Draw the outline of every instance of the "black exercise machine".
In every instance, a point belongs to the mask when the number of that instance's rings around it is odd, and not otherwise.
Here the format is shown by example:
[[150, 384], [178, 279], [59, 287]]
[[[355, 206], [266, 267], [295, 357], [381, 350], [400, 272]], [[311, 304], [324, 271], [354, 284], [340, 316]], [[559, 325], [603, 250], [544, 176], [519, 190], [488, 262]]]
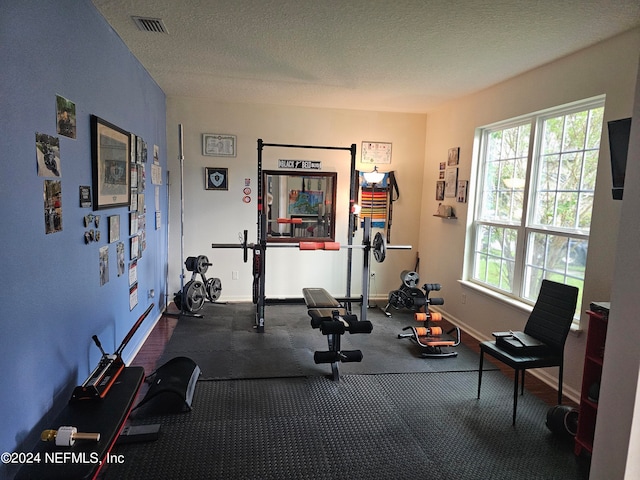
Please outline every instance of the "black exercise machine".
[[398, 289], [394, 290], [389, 293], [388, 302], [383, 311], [387, 316], [391, 316], [388, 310], [390, 306], [397, 310], [408, 309], [414, 311], [421, 311], [426, 305], [444, 305], [444, 299], [439, 297], [429, 298], [430, 292], [441, 290], [441, 285], [437, 283], [428, 283], [423, 285], [422, 290], [416, 286], [419, 284], [419, 276], [417, 272], [413, 271], [403, 270], [400, 275], [402, 283]]
[[339, 380], [338, 362], [360, 362], [363, 357], [361, 350], [341, 350], [341, 336], [346, 332], [353, 334], [370, 334], [374, 328], [370, 321], [359, 321], [357, 316], [352, 314], [323, 288], [302, 288], [303, 296], [307, 305], [312, 328], [319, 328], [322, 334], [327, 336], [328, 351], [315, 351], [314, 356], [315, 364], [326, 363], [331, 363], [332, 373], [332, 379], [335, 381]]
[[398, 334], [398, 338], [409, 338], [421, 348], [421, 358], [440, 358], [453, 357], [457, 356], [457, 352], [452, 350], [444, 349], [442, 347], [454, 347], [459, 345], [460, 341], [460, 329], [456, 326], [444, 333], [442, 327], [436, 325], [442, 320], [442, 315], [437, 312], [431, 312], [427, 310], [426, 312], [416, 312], [414, 315], [415, 320], [422, 323], [422, 326], [416, 327], [411, 326], [403, 328], [403, 331], [410, 330], [410, 333]]
[[419, 278], [417, 272], [404, 270], [400, 276], [402, 283], [399, 289], [390, 292], [388, 303], [384, 310], [385, 315], [390, 316], [388, 312], [389, 305], [397, 310], [404, 309], [414, 310], [414, 320], [423, 323], [419, 327], [406, 326], [403, 330], [411, 333], [398, 334], [398, 338], [410, 338], [421, 350], [421, 358], [441, 358], [458, 356], [456, 352], [442, 347], [454, 347], [460, 344], [460, 329], [455, 326], [446, 332], [437, 323], [443, 320], [440, 312], [433, 312], [429, 310], [429, 305], [444, 305], [444, 299], [440, 297], [430, 297], [431, 292], [440, 291], [441, 285], [437, 283], [427, 283], [423, 285], [422, 289], [418, 288]]

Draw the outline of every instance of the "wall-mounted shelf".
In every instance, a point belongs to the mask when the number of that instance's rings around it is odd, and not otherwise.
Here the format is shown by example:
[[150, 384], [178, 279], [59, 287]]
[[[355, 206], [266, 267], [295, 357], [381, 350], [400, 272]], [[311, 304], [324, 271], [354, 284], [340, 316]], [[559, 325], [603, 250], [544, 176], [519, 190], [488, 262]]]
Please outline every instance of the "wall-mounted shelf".
[[447, 219], [457, 219], [457, 217], [455, 216], [446, 216], [435, 214], [432, 216]]

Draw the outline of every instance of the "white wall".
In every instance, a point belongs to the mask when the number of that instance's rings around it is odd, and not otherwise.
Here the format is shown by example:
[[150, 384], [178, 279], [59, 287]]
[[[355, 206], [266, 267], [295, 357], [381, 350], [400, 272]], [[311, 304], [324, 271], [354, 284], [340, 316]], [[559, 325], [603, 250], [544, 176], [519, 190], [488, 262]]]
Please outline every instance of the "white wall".
[[[502, 120], [606, 93], [605, 121], [631, 116], [640, 47], [640, 30], [636, 29], [500, 84], [491, 88], [446, 104], [428, 115], [426, 159], [424, 174], [423, 205], [427, 212], [437, 207], [434, 194], [439, 162], [445, 161], [448, 148], [460, 146], [459, 180], [470, 179], [474, 133], [478, 127]], [[465, 236], [467, 224], [471, 219], [470, 204], [454, 203], [458, 220], [445, 220], [424, 214], [420, 234], [421, 272], [429, 272], [429, 278], [443, 284], [444, 307], [448, 315], [480, 339], [488, 339], [492, 331], [524, 326], [528, 313], [460, 284], [463, 273]], [[621, 202], [612, 200], [610, 166], [607, 137], [605, 133], [602, 139], [584, 292], [583, 312], [594, 301], [606, 301], [610, 299]], [[566, 345], [565, 392], [577, 399], [582, 373], [585, 335], [570, 335]], [[556, 376], [556, 369], [545, 369], [542, 374]], [[471, 185], [470, 196], [475, 192]]]
[[[251, 262], [243, 263], [241, 249], [212, 250], [211, 243], [239, 243], [238, 234], [247, 228], [250, 242], [256, 242], [257, 202], [257, 138], [267, 143], [348, 147], [357, 144], [357, 168], [371, 170], [371, 166], [360, 166], [361, 141], [392, 142], [392, 164], [379, 166], [381, 171], [395, 170], [401, 195], [394, 205], [391, 243], [417, 246], [425, 143], [426, 115], [386, 113], [257, 105], [238, 105], [213, 103], [202, 99], [169, 97], [167, 103], [167, 135], [169, 168], [171, 176], [170, 199], [170, 244], [169, 292], [177, 292], [180, 287], [180, 178], [178, 143], [178, 124], [182, 124], [184, 131], [184, 256], [207, 255], [213, 265], [205, 275], [221, 279], [223, 288], [220, 301], [247, 301], [251, 299]], [[272, 249], [267, 250], [266, 264], [267, 272], [266, 292], [268, 297], [301, 297], [301, 287], [321, 286], [338, 296], [346, 293], [346, 252], [301, 252], [296, 249]], [[263, 151], [263, 169], [277, 169], [277, 159], [322, 160], [322, 171], [338, 172], [336, 238], [342, 245], [347, 243], [349, 197], [350, 155], [347, 151], [306, 150], [265, 147]], [[416, 248], [412, 251], [390, 251], [384, 264], [373, 262], [372, 271], [376, 273], [371, 286], [371, 295], [386, 298], [389, 290], [399, 287], [401, 270], [414, 268]], [[202, 156], [202, 133], [224, 133], [237, 135], [237, 158]], [[229, 191], [204, 190], [204, 167], [224, 167], [229, 169]], [[356, 249], [353, 256], [353, 295], [361, 295], [362, 252]], [[246, 178], [250, 181], [252, 203], [242, 202]], [[353, 243], [361, 243], [360, 228]], [[232, 280], [233, 271], [238, 272], [238, 280]]]
[[640, 334], [638, 285], [640, 285], [640, 256], [637, 251], [640, 240], [640, 220], [638, 213], [640, 206], [640, 118], [640, 68], [637, 75], [634, 110], [628, 155], [624, 195], [616, 255], [615, 272], [612, 293], [612, 302], [608, 326], [593, 454], [591, 474], [591, 479], [640, 479], [640, 419], [634, 414], [640, 412], [640, 393], [638, 389], [640, 365], [640, 350], [638, 341]]

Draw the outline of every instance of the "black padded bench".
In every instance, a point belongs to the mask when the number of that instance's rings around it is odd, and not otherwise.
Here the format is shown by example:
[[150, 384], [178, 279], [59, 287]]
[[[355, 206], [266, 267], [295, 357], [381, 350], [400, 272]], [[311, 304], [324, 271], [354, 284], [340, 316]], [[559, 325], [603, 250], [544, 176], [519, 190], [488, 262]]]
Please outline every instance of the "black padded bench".
[[360, 362], [363, 357], [361, 350], [341, 350], [340, 342], [341, 336], [346, 332], [352, 334], [371, 333], [373, 327], [370, 321], [358, 321], [357, 316], [352, 314], [323, 288], [303, 288], [303, 296], [307, 305], [308, 313], [311, 318], [311, 327], [320, 329], [323, 335], [327, 336], [328, 346], [328, 351], [315, 351], [314, 356], [315, 364], [326, 363], [331, 363], [333, 380], [339, 380], [338, 362]]
[[144, 368], [136, 366], [124, 368], [106, 396], [98, 400], [83, 400], [68, 404], [49, 425], [53, 429], [57, 429], [61, 426], [74, 426], [81, 432], [100, 433], [99, 442], [79, 441], [72, 446], [66, 447], [57, 446], [52, 442], [39, 441], [32, 451], [33, 458], [39, 460], [32, 463], [23, 465], [16, 475], [15, 480], [69, 480], [94, 479], [98, 476], [100, 469], [110, 462], [130, 461], [119, 456], [109, 457], [111, 449], [124, 425], [144, 378]]

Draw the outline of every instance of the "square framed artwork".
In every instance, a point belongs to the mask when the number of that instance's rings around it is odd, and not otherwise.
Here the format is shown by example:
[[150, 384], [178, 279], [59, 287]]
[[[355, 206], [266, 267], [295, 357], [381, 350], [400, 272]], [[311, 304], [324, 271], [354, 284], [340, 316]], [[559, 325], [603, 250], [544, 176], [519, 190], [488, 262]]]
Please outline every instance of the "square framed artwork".
[[131, 149], [129, 133], [122, 129], [94, 115], [90, 115], [91, 133], [93, 188], [93, 208], [97, 210], [124, 206], [128, 206], [130, 201], [130, 153]]
[[228, 168], [209, 167], [205, 167], [205, 190], [228, 190]]
[[207, 156], [228, 157], [236, 157], [236, 136], [227, 134], [202, 134], [202, 143], [203, 155]]

